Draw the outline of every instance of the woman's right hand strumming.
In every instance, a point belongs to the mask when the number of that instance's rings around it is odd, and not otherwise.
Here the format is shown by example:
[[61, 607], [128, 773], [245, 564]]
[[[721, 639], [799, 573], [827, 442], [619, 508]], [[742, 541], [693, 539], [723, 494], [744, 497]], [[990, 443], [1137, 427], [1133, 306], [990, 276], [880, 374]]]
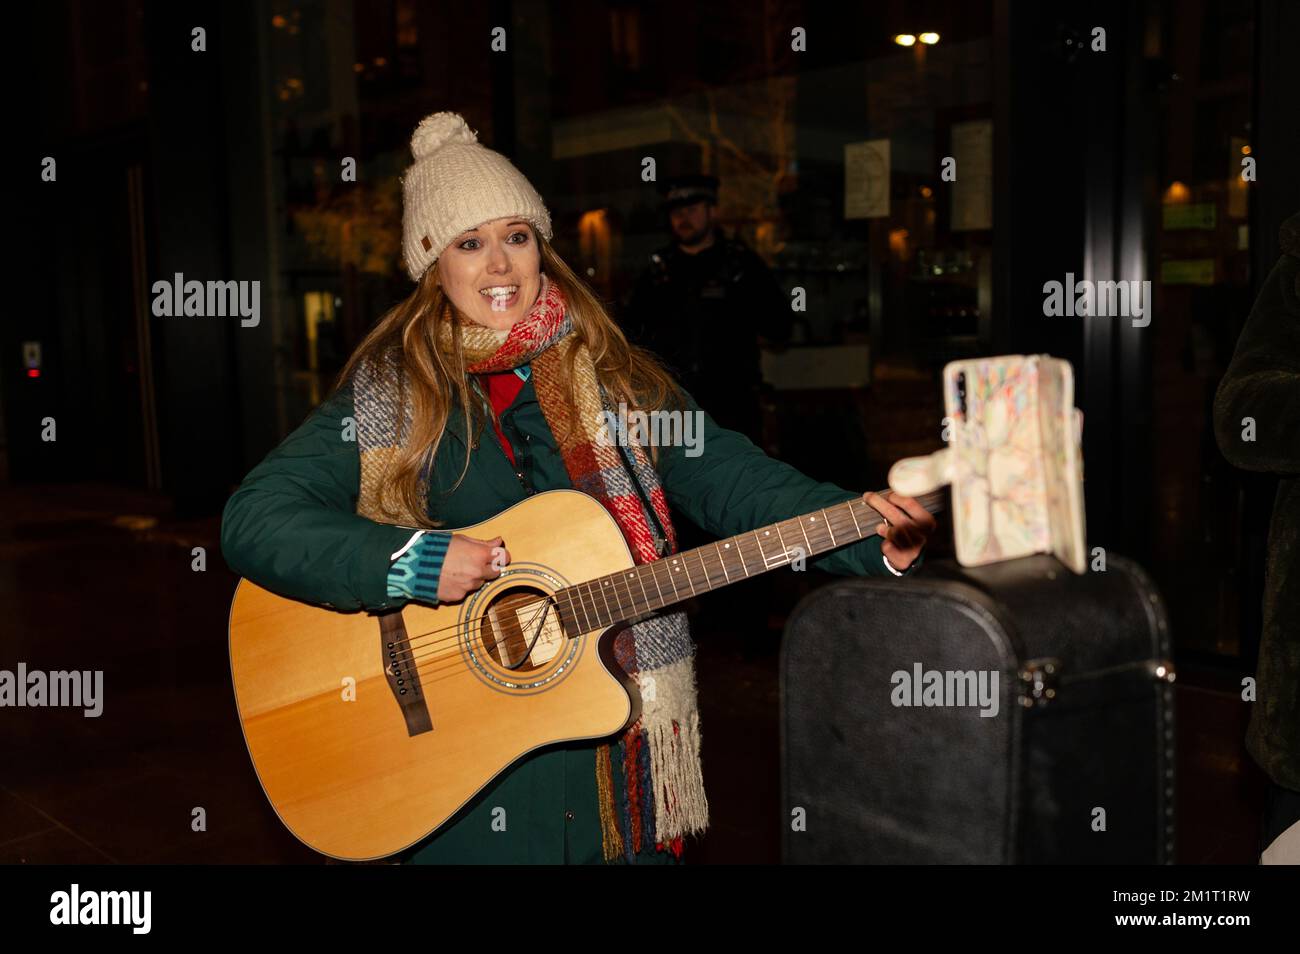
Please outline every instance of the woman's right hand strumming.
[[478, 589], [486, 582], [497, 578], [510, 560], [509, 551], [503, 546], [503, 537], [483, 540], [460, 534], [453, 534], [441, 569], [437, 594], [439, 603], [456, 602]]

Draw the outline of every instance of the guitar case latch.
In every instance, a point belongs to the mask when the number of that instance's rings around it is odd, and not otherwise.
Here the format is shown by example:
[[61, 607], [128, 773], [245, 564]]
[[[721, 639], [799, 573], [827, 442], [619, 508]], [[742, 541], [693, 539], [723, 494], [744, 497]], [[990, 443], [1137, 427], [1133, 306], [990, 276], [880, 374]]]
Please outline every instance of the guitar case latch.
[[1045, 657], [1025, 661], [1018, 673], [1021, 684], [1021, 705], [1027, 708], [1044, 706], [1057, 697], [1061, 661], [1053, 657]]

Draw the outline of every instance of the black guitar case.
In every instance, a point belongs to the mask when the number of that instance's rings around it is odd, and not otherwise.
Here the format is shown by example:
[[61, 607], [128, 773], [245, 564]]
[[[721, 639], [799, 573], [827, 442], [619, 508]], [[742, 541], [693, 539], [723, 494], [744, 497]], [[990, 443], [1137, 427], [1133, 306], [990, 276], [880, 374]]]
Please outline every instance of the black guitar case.
[[849, 578], [826, 585], [802, 599], [788, 619], [781, 653], [783, 858], [788, 863], [1173, 863], [1174, 830], [1173, 668], [1164, 606], [1150, 579], [1136, 564], [1111, 554], [1104, 569], [1077, 576], [1046, 555], [975, 568], [937, 559], [906, 579]]

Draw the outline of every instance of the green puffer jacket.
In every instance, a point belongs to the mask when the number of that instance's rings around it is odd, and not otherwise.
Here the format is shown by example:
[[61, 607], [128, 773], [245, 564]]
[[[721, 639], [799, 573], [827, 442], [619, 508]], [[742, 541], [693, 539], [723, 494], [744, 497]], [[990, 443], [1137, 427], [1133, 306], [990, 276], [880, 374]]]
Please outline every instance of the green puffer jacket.
[[[401, 604], [386, 595], [390, 556], [410, 540], [411, 530], [377, 523], [354, 513], [361, 479], [357, 443], [343, 440], [343, 418], [353, 415], [351, 388], [347, 386], [324, 402], [247, 476], [225, 507], [221, 531], [222, 554], [233, 571], [281, 595], [345, 610], [379, 610]], [[407, 855], [419, 863], [598, 863], [602, 862], [595, 769], [596, 742], [548, 748], [528, 755], [494, 780], [441, 830]], [[705, 413], [701, 454], [688, 456], [686, 447], [660, 447], [657, 467], [670, 507], [722, 538], [859, 496], [834, 484], [815, 481], [789, 465], [769, 457], [742, 434], [721, 428]], [[528, 496], [498, 440], [487, 428], [471, 454], [468, 473], [454, 493], [446, 494], [465, 462], [464, 423], [454, 411], [435, 460], [429, 512], [449, 530], [481, 522]], [[571, 487], [554, 438], [544, 418], [531, 377], [500, 419], [517, 459], [526, 460], [532, 486], [538, 492]], [[880, 536], [874, 536], [807, 561], [807, 565], [842, 575], [890, 575], [882, 561]], [[493, 830], [493, 808], [505, 808], [506, 831]], [[670, 860], [651, 848], [634, 859], [640, 863]], [[688, 393], [688, 410], [700, 409]]]
[[[1288, 217], [1281, 229], [1280, 246], [1283, 253], [1266, 280], [1243, 329], [1232, 360], [1215, 396], [1214, 421], [1217, 443], [1228, 461], [1242, 469], [1273, 473], [1279, 477], [1269, 533], [1256, 694], [1246, 737], [1247, 749], [1276, 784], [1300, 793], [1300, 216]], [[1246, 418], [1254, 419], [1254, 440], [1244, 439]]]

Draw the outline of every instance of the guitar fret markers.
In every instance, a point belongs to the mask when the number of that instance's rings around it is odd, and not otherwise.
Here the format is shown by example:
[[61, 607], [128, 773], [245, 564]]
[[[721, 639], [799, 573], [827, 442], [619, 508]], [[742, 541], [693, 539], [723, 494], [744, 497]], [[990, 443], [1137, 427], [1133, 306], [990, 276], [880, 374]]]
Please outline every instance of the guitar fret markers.
[[[871, 536], [883, 518], [858, 496], [829, 508], [762, 527], [758, 529], [562, 589], [555, 594], [568, 598], [568, 628], [575, 633], [605, 628], [681, 601], [685, 597], [676, 577], [683, 574], [692, 596], [793, 562], [792, 551], [785, 543], [783, 529], [792, 533], [796, 526], [805, 543], [804, 557], [810, 557]], [[943, 490], [917, 497], [917, 502], [933, 513], [943, 508]], [[774, 530], [780, 545], [780, 551], [768, 554], [763, 542]], [[661, 586], [660, 571], [665, 571], [672, 588], [671, 596]], [[705, 555], [710, 552], [718, 559], [718, 569], [711, 569]], [[748, 544], [755, 549], [754, 558], [747, 559], [744, 549]], [[642, 591], [639, 598], [631, 582], [634, 578]], [[699, 565], [697, 571], [689, 562], [692, 555]], [[647, 575], [653, 584], [653, 594], [645, 582]], [[609, 588], [613, 588], [614, 604], [609, 601]], [[728, 567], [727, 552], [732, 553], [732, 564]], [[575, 608], [580, 607], [583, 616], [580, 620]], [[864, 511], [860, 522], [857, 509]]]

